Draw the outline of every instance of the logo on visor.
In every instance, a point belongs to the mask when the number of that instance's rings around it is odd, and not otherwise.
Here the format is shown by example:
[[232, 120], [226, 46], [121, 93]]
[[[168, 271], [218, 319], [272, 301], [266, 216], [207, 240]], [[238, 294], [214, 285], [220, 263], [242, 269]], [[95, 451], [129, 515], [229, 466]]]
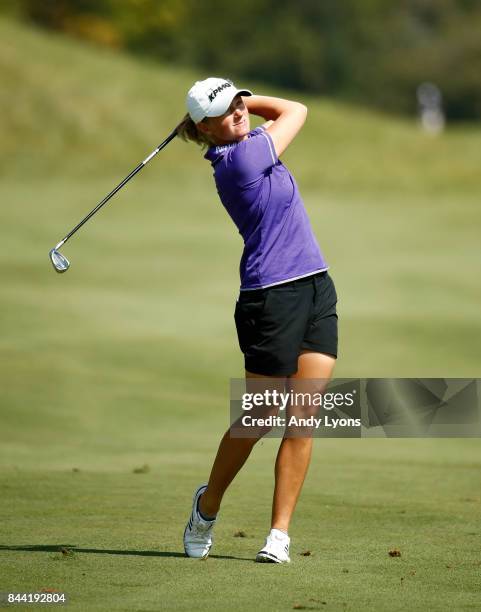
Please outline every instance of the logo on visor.
[[212, 102], [218, 93], [219, 93], [224, 90], [224, 89], [232, 86], [232, 82], [225, 82], [220, 86], [212, 91], [209, 95], [209, 101]]

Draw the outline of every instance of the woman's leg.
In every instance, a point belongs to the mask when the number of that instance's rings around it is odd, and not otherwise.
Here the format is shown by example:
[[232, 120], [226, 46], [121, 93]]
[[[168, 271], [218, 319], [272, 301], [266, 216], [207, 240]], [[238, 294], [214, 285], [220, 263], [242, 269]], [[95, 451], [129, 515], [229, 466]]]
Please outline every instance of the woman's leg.
[[219, 510], [222, 499], [226, 490], [246, 461], [257, 439], [247, 438], [231, 438], [229, 429], [225, 433], [220, 443], [209, 478], [207, 490], [204, 492], [199, 501], [199, 508], [201, 513], [207, 517], [212, 517], [216, 515]]
[[[275, 467], [275, 486], [272, 511], [272, 527], [287, 532], [307, 471], [310, 461], [312, 449], [312, 437], [294, 437], [290, 438], [283, 438], [277, 455]], [[304, 350], [298, 358], [298, 372], [289, 379], [324, 379], [324, 389], [317, 387], [317, 392], [322, 393], [332, 375], [336, 360], [333, 356]]]
[[[223, 496], [228, 487], [242, 467], [249, 456], [256, 442], [260, 439], [261, 435], [253, 438], [241, 438], [231, 437], [230, 430], [227, 430], [224, 435], [221, 441], [213, 464], [208, 483], [207, 489], [200, 498], [199, 503], [200, 512], [207, 517], [212, 517], [216, 515], [219, 510]], [[246, 371], [247, 389], [249, 386], [249, 379], [268, 379], [273, 377], [269, 377], [251, 373]], [[279, 378], [277, 377], [273, 388], [279, 389]], [[267, 389], [270, 385], [267, 383], [262, 386]], [[269, 430], [265, 429], [264, 435]], [[268, 411], [264, 415], [269, 416]]]

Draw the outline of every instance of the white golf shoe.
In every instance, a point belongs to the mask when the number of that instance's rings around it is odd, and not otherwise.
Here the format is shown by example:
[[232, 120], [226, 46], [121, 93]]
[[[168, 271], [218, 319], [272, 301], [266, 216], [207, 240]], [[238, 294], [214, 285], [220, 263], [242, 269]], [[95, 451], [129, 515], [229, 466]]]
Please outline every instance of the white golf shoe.
[[290, 539], [287, 534], [277, 529], [272, 529], [269, 535], [267, 536], [265, 546], [257, 553], [256, 562], [269, 563], [290, 563], [289, 552]]
[[210, 521], [205, 521], [200, 515], [198, 511], [198, 500], [207, 488], [206, 484], [198, 487], [194, 494], [191, 515], [185, 529], [183, 538], [184, 542], [184, 549], [187, 556], [194, 558], [207, 558], [213, 542], [212, 531], [217, 519]]

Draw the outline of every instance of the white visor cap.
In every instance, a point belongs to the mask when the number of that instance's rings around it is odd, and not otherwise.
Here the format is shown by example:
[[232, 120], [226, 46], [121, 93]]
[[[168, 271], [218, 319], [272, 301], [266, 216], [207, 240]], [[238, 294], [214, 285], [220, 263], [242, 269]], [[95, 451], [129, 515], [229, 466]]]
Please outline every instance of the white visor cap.
[[187, 95], [186, 101], [188, 112], [192, 120], [197, 123], [206, 117], [215, 117], [224, 114], [228, 109], [234, 97], [239, 94], [248, 96], [252, 95], [252, 91], [245, 89], [240, 90], [235, 87], [232, 81], [223, 78], [211, 77], [202, 81], [198, 81], [192, 86]]

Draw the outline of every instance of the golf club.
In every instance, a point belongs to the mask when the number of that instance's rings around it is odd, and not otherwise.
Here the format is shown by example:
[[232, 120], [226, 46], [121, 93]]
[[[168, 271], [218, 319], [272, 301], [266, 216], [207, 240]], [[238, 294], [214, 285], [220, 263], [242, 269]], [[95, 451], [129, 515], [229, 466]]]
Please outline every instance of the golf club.
[[50, 250], [49, 255], [53, 266], [58, 273], [62, 273], [68, 270], [70, 266], [70, 261], [58, 251], [66, 241], [74, 234], [101, 208], [128, 182], [170, 142], [177, 134], [177, 128], [175, 128], [169, 136], [147, 157], [118, 185], [83, 219], [54, 247]]

